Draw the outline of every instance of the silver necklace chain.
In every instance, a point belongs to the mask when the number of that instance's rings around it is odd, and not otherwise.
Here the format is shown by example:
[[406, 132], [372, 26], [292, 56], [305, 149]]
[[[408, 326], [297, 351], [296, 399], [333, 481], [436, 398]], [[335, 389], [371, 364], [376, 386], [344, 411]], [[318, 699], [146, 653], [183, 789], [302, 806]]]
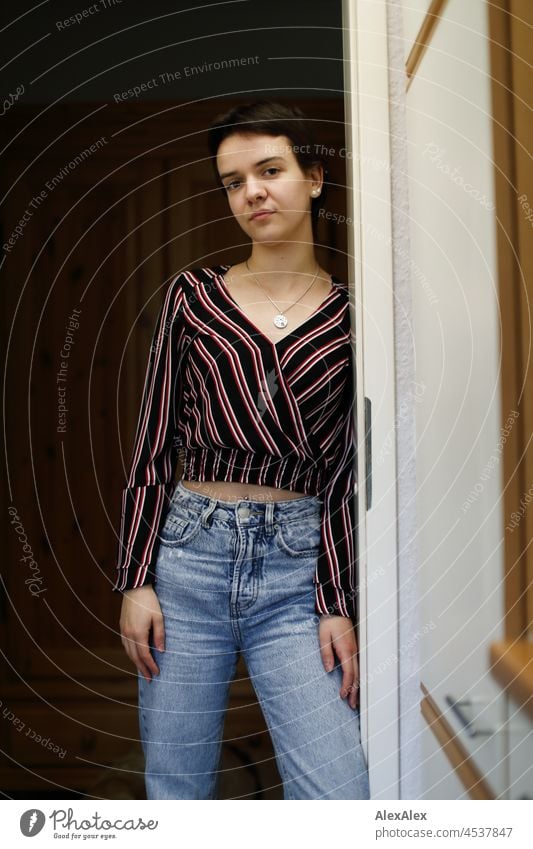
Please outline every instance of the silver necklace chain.
[[274, 325], [279, 328], [283, 328], [287, 326], [288, 320], [285, 314], [304, 297], [313, 285], [317, 277], [319, 269], [319, 265], [318, 262], [315, 273], [311, 282], [307, 288], [298, 299], [285, 310], [281, 310], [279, 306], [272, 300], [264, 288], [259, 282], [255, 274], [251, 270], [248, 264], [248, 260], [246, 260], [245, 264], [258, 285], [264, 292], [269, 300], [278, 311], [278, 313], [273, 320]]

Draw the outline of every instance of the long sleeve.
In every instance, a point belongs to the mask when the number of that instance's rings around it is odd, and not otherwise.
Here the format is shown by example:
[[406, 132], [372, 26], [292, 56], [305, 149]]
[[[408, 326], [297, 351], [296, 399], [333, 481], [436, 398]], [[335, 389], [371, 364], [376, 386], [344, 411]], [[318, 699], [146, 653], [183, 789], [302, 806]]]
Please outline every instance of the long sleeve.
[[176, 425], [180, 384], [180, 346], [183, 330], [179, 314], [183, 296], [179, 275], [169, 284], [154, 330], [146, 371], [142, 400], [128, 477], [122, 497], [122, 508], [116, 581], [113, 590], [120, 591], [155, 583], [155, 564], [160, 544], [159, 531], [165, 517], [174, 490], [178, 451], [176, 436]]
[[322, 493], [321, 540], [315, 577], [315, 609], [317, 613], [356, 617], [356, 593], [357, 541], [355, 533], [356, 525], [356, 478], [355, 461], [357, 445], [354, 405], [354, 382], [352, 366], [350, 361], [342, 407], [342, 417], [336, 441], [334, 457], [328, 469], [328, 481]]

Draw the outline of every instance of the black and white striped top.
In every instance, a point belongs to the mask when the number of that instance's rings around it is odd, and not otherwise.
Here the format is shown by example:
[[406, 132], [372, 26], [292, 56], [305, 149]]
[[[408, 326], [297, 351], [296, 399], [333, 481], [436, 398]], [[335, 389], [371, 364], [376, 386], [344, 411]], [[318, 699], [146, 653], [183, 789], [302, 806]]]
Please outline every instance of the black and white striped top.
[[355, 502], [357, 489], [355, 464], [356, 436], [353, 409], [355, 403], [348, 286], [332, 275], [332, 290], [318, 308], [296, 328], [275, 343], [259, 330], [233, 299], [222, 276], [232, 265], [221, 265], [187, 270], [171, 280], [158, 316], [149, 357], [130, 471], [123, 494], [116, 583], [112, 589], [120, 591], [156, 582], [155, 565], [160, 542], [159, 534], [174, 490], [178, 455], [183, 463], [183, 480], [232, 481], [278, 487], [321, 497], [321, 540], [314, 579], [316, 613], [356, 617], [356, 577]]

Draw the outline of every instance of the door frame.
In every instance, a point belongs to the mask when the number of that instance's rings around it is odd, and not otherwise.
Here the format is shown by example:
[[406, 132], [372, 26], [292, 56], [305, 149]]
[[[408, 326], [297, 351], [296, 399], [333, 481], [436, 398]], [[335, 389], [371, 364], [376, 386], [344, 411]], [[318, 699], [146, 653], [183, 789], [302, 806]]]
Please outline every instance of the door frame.
[[394, 291], [393, 286], [391, 171], [389, 111], [388, 48], [386, 0], [343, 0], [343, 52], [346, 134], [347, 216], [355, 223], [348, 230], [348, 280], [356, 342], [356, 376], [358, 452], [359, 634], [361, 737], [369, 769], [371, 798], [400, 798], [400, 712], [397, 517], [397, 481], [395, 407]]

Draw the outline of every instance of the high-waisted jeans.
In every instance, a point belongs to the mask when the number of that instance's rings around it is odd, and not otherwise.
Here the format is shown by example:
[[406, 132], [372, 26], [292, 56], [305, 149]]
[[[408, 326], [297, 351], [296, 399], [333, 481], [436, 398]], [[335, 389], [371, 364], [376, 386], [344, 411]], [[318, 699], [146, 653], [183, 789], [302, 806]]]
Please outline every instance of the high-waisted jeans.
[[337, 657], [333, 671], [326, 673], [321, 659], [313, 581], [320, 538], [320, 497], [308, 496], [280, 501], [242, 499], [230, 502], [188, 490], [179, 480], [160, 534], [162, 540], [156, 563], [156, 591], [164, 617], [165, 651], [158, 651], [150, 640], [150, 649], [161, 671], [149, 683], [138, 673], [140, 730], [145, 757], [145, 780], [148, 799], [216, 799], [224, 722], [230, 687], [241, 651], [270, 733], [286, 799], [369, 799], [368, 774], [360, 739], [360, 713], [339, 696], [343, 672]]

